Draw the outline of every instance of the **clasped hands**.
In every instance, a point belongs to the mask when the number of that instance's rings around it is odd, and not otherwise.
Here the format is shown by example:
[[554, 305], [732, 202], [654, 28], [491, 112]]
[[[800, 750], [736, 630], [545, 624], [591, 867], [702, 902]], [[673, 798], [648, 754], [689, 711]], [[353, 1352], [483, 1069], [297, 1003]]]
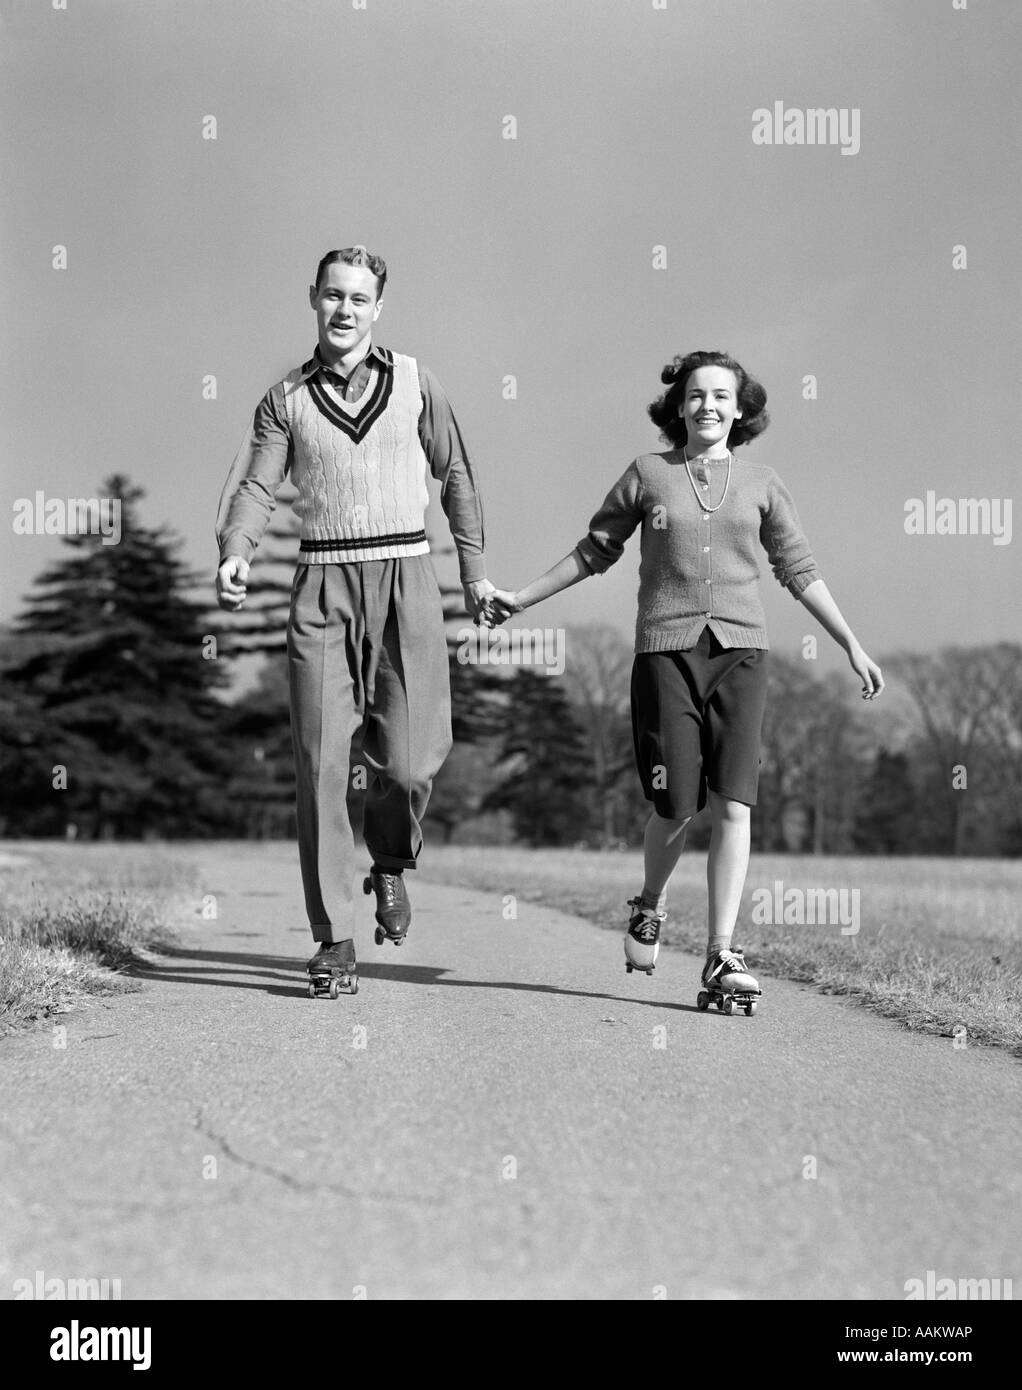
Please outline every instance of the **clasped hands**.
[[487, 579], [464, 584], [463, 589], [466, 609], [478, 627], [484, 625], [491, 629], [502, 624], [515, 613], [523, 611], [524, 605], [518, 602], [516, 594], [511, 591], [499, 589]]
[[[477, 625], [485, 625], [490, 628], [501, 625], [514, 613], [522, 611], [523, 607], [512, 592], [496, 588], [490, 581], [486, 579], [463, 584], [463, 592], [466, 609]], [[235, 612], [242, 607], [246, 596], [249, 565], [242, 557], [231, 556], [221, 566], [217, 575], [217, 598], [221, 607]]]

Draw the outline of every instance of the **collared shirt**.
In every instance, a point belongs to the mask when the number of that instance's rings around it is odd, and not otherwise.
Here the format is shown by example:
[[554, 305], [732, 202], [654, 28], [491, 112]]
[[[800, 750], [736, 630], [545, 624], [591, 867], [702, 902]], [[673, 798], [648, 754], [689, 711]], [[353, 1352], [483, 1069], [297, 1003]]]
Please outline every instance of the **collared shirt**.
[[[221, 496], [216, 526], [221, 564], [231, 554], [250, 560], [272, 514], [276, 492], [293, 465], [294, 451], [281, 380], [264, 394], [232, 466]], [[485, 578], [484, 537], [482, 507], [468, 454], [448, 398], [435, 376], [419, 363], [418, 370], [422, 408], [418, 421], [418, 435], [433, 477], [441, 484], [440, 498], [458, 554], [460, 578], [464, 584]], [[348, 401], [357, 401], [372, 386], [385, 356], [375, 343], [347, 377], [322, 361], [318, 346], [299, 371], [303, 381], [318, 373]]]
[[[383, 361], [383, 355], [377, 344], [372, 344], [368, 353], [352, 369], [348, 376], [344, 376], [338, 369], [327, 364], [323, 359], [317, 343], [312, 361], [319, 365], [321, 373], [335, 390], [347, 401], [358, 400], [366, 391], [372, 380], [372, 369], [374, 361]], [[313, 373], [305, 369], [311, 365], [307, 362], [303, 367], [303, 380]]]

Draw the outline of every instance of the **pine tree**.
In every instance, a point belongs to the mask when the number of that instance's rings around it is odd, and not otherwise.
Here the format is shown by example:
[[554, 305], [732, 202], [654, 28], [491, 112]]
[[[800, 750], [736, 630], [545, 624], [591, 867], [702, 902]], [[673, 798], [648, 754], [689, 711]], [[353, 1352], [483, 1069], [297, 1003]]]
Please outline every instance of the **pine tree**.
[[[72, 823], [86, 836], [184, 835], [214, 830], [219, 823], [224, 755], [220, 734], [221, 705], [213, 693], [228, 682], [228, 674], [217, 662], [202, 606], [185, 596], [198, 579], [179, 561], [180, 540], [141, 525], [136, 506], [145, 493], [119, 473], [104, 481], [102, 497], [120, 501], [120, 538], [115, 545], [92, 533], [64, 537], [65, 554], [42, 573], [15, 627], [16, 650], [3, 672], [4, 700], [14, 707], [20, 743], [4, 749], [4, 778], [0, 799], [10, 830], [63, 834]], [[66, 768], [67, 790], [53, 788], [55, 766]]]
[[497, 766], [507, 769], [504, 779], [484, 800], [482, 810], [510, 809], [518, 838], [531, 846], [572, 844], [587, 837], [593, 827], [596, 796], [591, 754], [560, 681], [525, 668], [519, 668], [510, 684], [507, 726]]
[[262, 665], [255, 686], [226, 707], [224, 719], [225, 745], [231, 749], [232, 769], [224, 785], [225, 821], [222, 833], [247, 838], [293, 838], [296, 834], [296, 791], [290, 718], [287, 665], [283, 658], [267, 658]]

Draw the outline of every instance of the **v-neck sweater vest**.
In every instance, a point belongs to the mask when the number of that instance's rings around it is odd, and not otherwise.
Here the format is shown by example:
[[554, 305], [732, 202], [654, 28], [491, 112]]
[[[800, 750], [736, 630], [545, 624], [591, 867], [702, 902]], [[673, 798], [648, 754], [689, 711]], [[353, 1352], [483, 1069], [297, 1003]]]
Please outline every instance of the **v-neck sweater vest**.
[[294, 505], [301, 522], [300, 563], [320, 564], [394, 558], [429, 553], [423, 520], [430, 496], [426, 483], [427, 461], [417, 433], [421, 399], [416, 360], [389, 351], [364, 396], [356, 402], [346, 402], [326, 386], [321, 372], [302, 380], [300, 368], [285, 379], [284, 399], [293, 442], [292, 479], [300, 494]]

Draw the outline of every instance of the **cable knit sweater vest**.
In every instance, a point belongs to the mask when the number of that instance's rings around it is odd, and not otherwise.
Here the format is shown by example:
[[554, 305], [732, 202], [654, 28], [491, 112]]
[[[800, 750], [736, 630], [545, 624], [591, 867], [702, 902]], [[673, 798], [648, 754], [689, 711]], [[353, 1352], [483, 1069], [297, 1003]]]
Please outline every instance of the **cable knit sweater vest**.
[[291, 477], [300, 494], [294, 505], [301, 521], [300, 563], [326, 563], [391, 558], [429, 553], [423, 521], [429, 495], [426, 483], [427, 461], [418, 436], [418, 418], [422, 408], [417, 367], [414, 358], [387, 351], [387, 365], [378, 367], [366, 393], [357, 402], [346, 402], [324, 382], [322, 373], [315, 373], [302, 383], [299, 371], [287, 377], [285, 400], [294, 448]]

